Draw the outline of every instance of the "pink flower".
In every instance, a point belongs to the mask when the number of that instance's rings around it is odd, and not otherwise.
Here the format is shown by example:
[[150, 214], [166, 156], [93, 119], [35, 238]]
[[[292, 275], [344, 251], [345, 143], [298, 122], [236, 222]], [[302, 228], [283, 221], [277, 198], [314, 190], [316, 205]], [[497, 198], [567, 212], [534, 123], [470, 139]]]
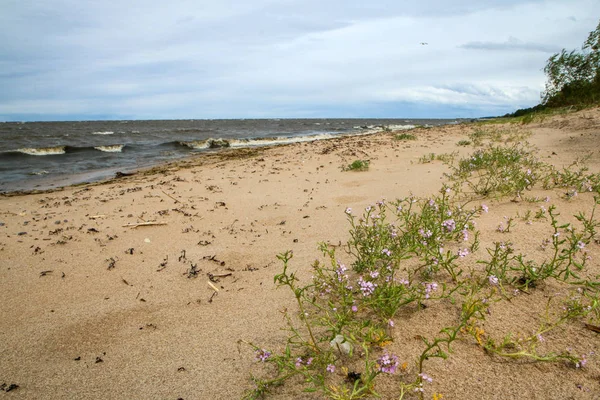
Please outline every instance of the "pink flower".
[[398, 360], [397, 356], [391, 355], [386, 352], [378, 359], [377, 364], [379, 367], [380, 372], [391, 374], [395, 374], [398, 364]]
[[537, 339], [540, 343], [545, 342], [545, 340], [541, 334], [538, 334], [536, 335]]
[[434, 282], [430, 283], [425, 283], [425, 299], [429, 299], [430, 297], [430, 293], [433, 291], [437, 290], [438, 285]]
[[366, 297], [372, 294], [377, 286], [378, 285], [374, 283], [369, 281], [365, 281], [362, 277], [359, 277], [358, 283], [360, 287], [360, 289], [364, 297]]
[[587, 363], [587, 359], [585, 354], [583, 354], [579, 362], [576, 363], [576, 368], [583, 368]]
[[462, 258], [463, 258], [469, 254], [469, 250], [466, 248], [462, 250], [460, 248], [458, 251], [458, 256]]
[[399, 279], [395, 279], [395, 283], [396, 282], [402, 285], [407, 286], [411, 283], [406, 279], [401, 278]]
[[442, 225], [448, 232], [451, 232], [455, 230], [456, 226], [456, 224], [454, 220], [452, 219], [448, 219], [443, 222]]
[[468, 241], [469, 239], [468, 230], [466, 228], [461, 231], [461, 232], [463, 236], [463, 241]]
[[259, 349], [261, 350], [256, 350], [256, 360], [262, 362], [266, 362], [269, 357], [270, 359], [271, 354], [272, 353], [264, 349]]

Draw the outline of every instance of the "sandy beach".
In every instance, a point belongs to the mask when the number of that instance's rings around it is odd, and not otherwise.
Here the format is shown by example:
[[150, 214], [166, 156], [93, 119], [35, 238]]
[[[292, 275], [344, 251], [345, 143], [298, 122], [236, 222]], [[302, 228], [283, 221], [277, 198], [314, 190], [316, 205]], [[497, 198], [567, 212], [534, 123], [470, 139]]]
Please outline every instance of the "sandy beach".
[[[474, 146], [456, 146], [482, 125], [464, 124], [410, 130], [417, 140], [397, 140], [392, 132], [279, 146], [226, 151], [174, 163], [99, 184], [79, 185], [50, 192], [0, 196], [0, 385], [5, 384], [0, 397], [26, 399], [240, 399], [252, 386], [250, 375], [270, 372], [256, 362], [254, 351], [241, 340], [280, 352], [285, 346], [287, 334], [281, 310], [298, 311], [292, 294], [283, 288], [277, 290], [272, 279], [283, 267], [275, 255], [292, 250], [291, 267], [305, 284], [310, 281], [314, 259], [325, 260], [317, 248], [320, 241], [336, 247], [339, 257], [350, 266], [352, 259], [342, 248], [349, 238], [348, 207], [358, 215], [369, 205], [412, 195], [425, 198], [438, 192], [450, 168], [441, 161], [419, 162], [423, 155], [457, 153], [457, 159], [475, 152]], [[532, 360], [491, 357], [467, 333], [453, 343], [450, 358], [428, 360], [427, 373], [434, 381], [425, 387], [425, 399], [441, 392], [443, 399], [600, 399], [599, 336], [583, 324], [600, 325], [600, 321], [591, 318], [569, 321], [548, 333], [538, 349], [556, 353], [568, 348], [587, 357], [585, 368], [575, 368], [563, 362], [536, 362]], [[517, 219], [509, 237], [515, 248], [536, 258], [544, 257], [539, 245], [549, 232], [548, 222], [528, 224], [515, 216], [555, 204], [564, 221], [576, 223], [573, 214], [592, 212], [593, 192], [565, 196], [566, 189], [536, 187], [526, 196], [549, 197], [549, 203], [535, 203], [512, 197], [477, 200], [490, 208], [476, 223], [483, 236], [478, 258], [486, 257], [485, 248], [508, 237], [496, 229], [506, 216]], [[544, 118], [525, 125], [494, 125], [494, 129], [532, 133], [527, 140], [538, 149], [535, 154], [542, 161], [562, 169], [586, 154], [590, 173], [600, 173], [600, 108]], [[550, 281], [507, 302], [490, 304], [485, 322], [485, 334], [499, 338], [508, 332], [524, 336], [535, 333], [550, 298], [566, 290], [564, 284]], [[436, 303], [419, 312], [397, 315], [389, 349], [408, 365], [404, 374], [413, 374], [414, 361], [424, 346], [418, 336], [433, 336], [453, 320], [454, 312], [448, 304]], [[303, 393], [302, 380], [291, 380], [273, 391], [271, 398], [321, 398]], [[382, 376], [376, 390], [384, 399], [399, 398], [398, 381], [404, 375]], [[600, 245], [593, 241], [586, 246], [589, 276], [600, 276]], [[367, 172], [347, 171], [342, 168], [358, 159], [371, 161]], [[476, 266], [477, 256], [463, 260]]]

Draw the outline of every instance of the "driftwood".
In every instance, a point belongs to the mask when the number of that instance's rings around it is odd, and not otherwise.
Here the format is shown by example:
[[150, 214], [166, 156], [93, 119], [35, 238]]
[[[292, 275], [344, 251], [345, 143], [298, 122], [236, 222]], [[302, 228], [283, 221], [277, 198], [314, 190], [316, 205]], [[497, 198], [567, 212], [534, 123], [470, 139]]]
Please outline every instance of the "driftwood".
[[125, 227], [129, 227], [133, 228], [141, 226], [146, 226], [161, 225], [165, 225], [168, 223], [164, 222], [141, 222], [143, 223], [127, 224], [122, 226]]

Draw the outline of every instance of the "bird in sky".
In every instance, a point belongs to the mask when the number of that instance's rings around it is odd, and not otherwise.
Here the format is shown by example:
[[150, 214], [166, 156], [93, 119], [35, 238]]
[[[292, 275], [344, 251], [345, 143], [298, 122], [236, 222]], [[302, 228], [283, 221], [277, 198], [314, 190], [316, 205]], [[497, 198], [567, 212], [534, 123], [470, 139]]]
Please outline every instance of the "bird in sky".
[[421, 45], [428, 45], [428, 43], [426, 42], [420, 42]]

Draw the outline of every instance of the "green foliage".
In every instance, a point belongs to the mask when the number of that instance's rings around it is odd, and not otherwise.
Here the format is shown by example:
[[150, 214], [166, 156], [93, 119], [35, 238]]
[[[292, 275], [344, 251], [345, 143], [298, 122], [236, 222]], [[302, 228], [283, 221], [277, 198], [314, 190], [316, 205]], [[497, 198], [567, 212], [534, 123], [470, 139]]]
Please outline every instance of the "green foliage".
[[461, 186], [466, 185], [473, 193], [484, 196], [496, 195], [494, 196], [518, 195], [530, 188], [540, 179], [544, 166], [533, 156], [532, 151], [521, 144], [515, 144], [509, 147], [490, 145], [486, 149], [477, 150], [473, 155], [459, 160], [457, 165], [453, 166], [449, 178]]
[[570, 105], [593, 104], [600, 102], [600, 21], [595, 30], [591, 32], [580, 50], [568, 51], [564, 49], [559, 53], [555, 54], [549, 58], [544, 69], [547, 79], [545, 91], [542, 97], [542, 104], [551, 107], [558, 107]]
[[539, 113], [546, 110], [545, 106], [541, 104], [539, 104], [533, 107], [523, 109], [519, 109], [512, 113], [507, 114], [503, 117], [508, 118], [518, 118], [525, 117], [531, 114], [536, 115], [534, 114]]
[[465, 147], [468, 146], [472, 144], [472, 142], [468, 140], [459, 140], [461, 141], [457, 142], [457, 146], [461, 146]]
[[418, 161], [422, 164], [430, 163], [435, 160], [441, 161], [444, 163], [452, 163], [455, 157], [458, 153], [445, 153], [436, 155], [435, 153], [430, 153], [420, 157]]
[[[502, 144], [490, 144], [452, 166], [451, 188], [444, 184], [437, 195], [425, 198], [411, 196], [390, 202], [380, 201], [359, 213], [346, 209], [351, 232], [345, 249], [351, 263], [347, 268], [338, 258], [337, 249], [324, 243], [319, 246], [326, 260], [312, 263], [312, 278], [304, 285], [295, 272], [290, 272], [291, 251], [277, 256], [283, 262], [283, 271], [275, 276], [275, 283], [290, 290], [297, 302], [297, 311], [282, 310], [289, 334], [284, 349], [273, 353], [252, 343], [243, 341], [254, 349], [256, 360], [271, 366], [264, 369], [265, 377], [251, 377], [254, 388], [247, 392], [247, 399], [261, 398], [290, 379], [302, 384], [305, 392], [315, 392], [325, 398], [336, 399], [378, 398], [380, 375], [399, 374], [394, 389], [384, 377], [387, 398], [403, 398], [408, 392], [423, 400], [431, 378], [425, 372], [431, 359], [444, 360], [452, 355], [454, 341], [472, 339], [491, 358], [557, 363], [579, 368], [585, 367], [587, 355], [567, 350], [538, 349], [546, 334], [565, 324], [586, 319], [600, 320], [600, 282], [587, 269], [588, 260], [587, 247], [596, 241], [600, 223], [594, 219], [600, 196], [596, 196], [590, 213], [573, 215], [578, 225], [560, 221], [556, 206], [540, 207], [535, 217], [530, 209], [520, 218], [528, 223], [544, 224], [541, 248], [545, 257], [530, 258], [531, 251], [520, 252], [507, 240], [478, 253], [481, 232], [477, 230], [476, 219], [489, 210], [486, 205], [472, 205], [478, 198], [519, 194], [541, 182], [547, 187], [600, 193], [600, 174], [589, 174], [582, 160], [560, 171], [538, 161], [525, 143], [506, 145], [508, 135], [500, 131], [482, 132], [479, 138]], [[568, 288], [566, 294], [549, 295], [545, 314], [539, 316], [539, 327], [522, 337], [510, 332], [494, 338], [483, 330], [485, 320], [493, 317], [488, 308], [490, 304], [511, 300], [521, 293], [530, 295], [549, 280]], [[394, 325], [411, 323], [406, 313], [419, 313], [437, 303], [454, 310], [451, 322], [417, 336], [423, 346], [419, 354], [391, 354], [391, 348], [402, 352]], [[515, 225], [516, 217], [505, 217], [505, 225], [497, 229], [506, 239], [522, 225]], [[402, 357], [413, 357], [413, 363], [403, 362]], [[530, 203], [541, 201], [533, 196]]]
[[588, 173], [589, 169], [585, 164], [590, 155], [588, 155], [580, 159], [578, 159], [570, 165], [561, 170], [553, 169], [544, 179], [543, 184], [544, 188], [560, 187], [561, 188], [571, 188], [574, 192], [572, 190], [571, 195], [578, 192], [594, 192], [600, 194], [600, 173], [594, 174]]
[[521, 124], [528, 124], [534, 121], [534, 115], [535, 114], [531, 113], [523, 116], [521, 120]]
[[[474, 146], [481, 146], [488, 142], [503, 143], [516, 142], [520, 142], [529, 137], [531, 133], [509, 128], [500, 128], [492, 126], [481, 126], [476, 128], [473, 132], [469, 134], [469, 138], [473, 143]], [[519, 118], [519, 122], [522, 122], [522, 118]]]
[[368, 170], [370, 162], [369, 160], [356, 160], [344, 168], [344, 170], [349, 171], [364, 171]]
[[431, 153], [424, 155], [419, 158], [419, 163], [421, 163], [423, 164], [432, 162], [435, 158], [436, 157], [435, 153]]
[[404, 140], [402, 141], [411, 140], [416, 140], [417, 138], [415, 135], [407, 133], [403, 133], [395, 135], [395, 139], [398, 140]]
[[[575, 284], [580, 284], [584, 282], [579, 273], [585, 269], [587, 258], [582, 250], [588, 245], [596, 234], [596, 229], [600, 225], [594, 220], [595, 206], [590, 217], [580, 214], [574, 217], [583, 225], [581, 230], [576, 230], [571, 224], [559, 222], [556, 208], [553, 204], [547, 211], [542, 207], [543, 213], [549, 215], [553, 233], [550, 237], [543, 240], [540, 247], [545, 251], [550, 249], [550, 256], [540, 263], [527, 258], [526, 254], [516, 254], [511, 243], [502, 243], [496, 242], [494, 249], [486, 249], [491, 257], [487, 260], [482, 260], [478, 263], [485, 265], [487, 275], [497, 277], [500, 284], [509, 284], [520, 289], [526, 290], [536, 287], [538, 283], [549, 278]], [[503, 230], [504, 233], [510, 230]]]

